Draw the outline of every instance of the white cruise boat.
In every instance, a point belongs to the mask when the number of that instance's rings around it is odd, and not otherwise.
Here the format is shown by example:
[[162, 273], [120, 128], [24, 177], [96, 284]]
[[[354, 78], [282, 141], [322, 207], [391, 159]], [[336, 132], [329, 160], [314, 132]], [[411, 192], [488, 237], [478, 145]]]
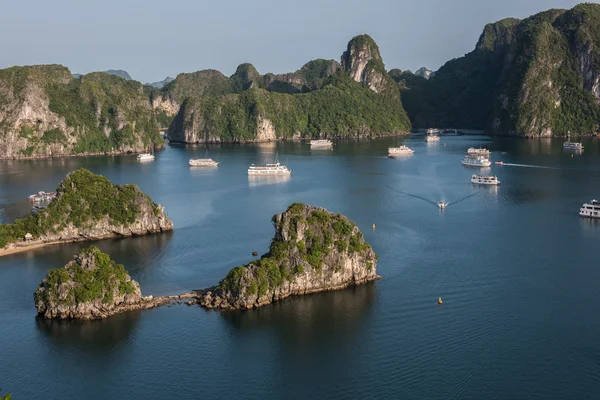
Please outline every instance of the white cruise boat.
[[501, 183], [500, 182], [496, 176], [488, 175], [479, 175], [473, 174], [471, 180], [471, 182], [475, 184], [490, 185], [498, 185]]
[[570, 130], [567, 135], [567, 141], [563, 143], [563, 149], [566, 150], [572, 150], [581, 151], [585, 148], [584, 147], [581, 142], [571, 142], [570, 139]]
[[472, 156], [488, 156], [492, 153], [487, 149], [483, 148], [474, 148], [472, 147], [467, 150], [467, 154], [468, 154]]
[[580, 210], [579, 215], [582, 217], [592, 218], [596, 218], [596, 219], [600, 218], [600, 202], [594, 199], [589, 203], [585, 203]]
[[430, 128], [428, 129], [427, 130], [427, 134], [434, 134], [439, 133], [439, 129], [435, 128]]
[[211, 158], [208, 158], [208, 150], [204, 158], [190, 159], [189, 161], [189, 165], [193, 167], [217, 167], [219, 163], [219, 162], [215, 161]]
[[248, 175], [259, 176], [272, 176], [291, 175], [292, 171], [286, 166], [280, 164], [279, 160], [277, 155], [276, 155], [274, 163], [257, 166], [253, 164], [248, 168]]
[[310, 143], [311, 148], [318, 148], [316, 147], [322, 148], [331, 147], [333, 146], [333, 142], [331, 140], [323, 139], [320, 139], [316, 140], [311, 140]]
[[153, 161], [155, 158], [156, 157], [152, 154], [148, 153], [142, 153], [137, 155], [137, 160], [141, 162], [149, 161]]
[[398, 147], [392, 147], [388, 148], [388, 156], [391, 158], [404, 155], [412, 155], [415, 151], [411, 149], [404, 145], [402, 145]]
[[462, 164], [467, 166], [480, 167], [488, 167], [491, 165], [491, 161], [487, 158], [483, 156], [472, 156], [466, 155], [462, 160]]
[[584, 145], [583, 147], [582, 143], [576, 142], [572, 142], [568, 141], [563, 143], [563, 149], [566, 150], [575, 150], [579, 151], [584, 149]]
[[219, 162], [215, 161], [210, 158], [201, 158], [197, 159], [190, 159], [189, 161], [189, 165], [193, 167], [217, 167], [219, 163]]

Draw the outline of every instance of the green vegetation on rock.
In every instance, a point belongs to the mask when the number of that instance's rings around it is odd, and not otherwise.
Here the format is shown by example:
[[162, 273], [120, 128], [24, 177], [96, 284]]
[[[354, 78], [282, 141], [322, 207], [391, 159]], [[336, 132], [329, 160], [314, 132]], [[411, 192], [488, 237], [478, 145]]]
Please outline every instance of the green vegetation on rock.
[[[326, 262], [333, 263], [334, 270], [339, 271], [339, 257], [346, 253], [363, 253], [371, 248], [355, 225], [345, 217], [339, 214], [334, 214], [322, 209], [307, 206], [301, 203], [294, 203], [282, 214], [274, 216], [273, 221], [276, 227], [276, 234], [271, 243], [269, 252], [258, 259], [245, 266], [239, 266], [231, 270], [219, 285], [219, 290], [238, 292], [245, 291], [249, 294], [256, 294], [260, 297], [266, 293], [292, 281], [297, 276], [304, 273], [309, 268], [317, 274], [322, 274]], [[298, 240], [299, 234], [303, 234], [303, 240]]]
[[410, 122], [403, 109], [399, 98], [391, 99], [381, 96], [349, 78], [345, 73], [338, 72], [327, 79], [321, 90], [296, 95], [269, 92], [262, 89], [252, 88], [239, 94], [213, 98], [188, 99], [182, 106], [170, 129], [170, 137], [175, 140], [184, 131], [192, 129], [198, 138], [208, 136], [211, 140], [236, 142], [256, 139], [259, 118], [266, 119], [272, 122], [275, 133], [278, 138], [287, 138], [300, 134], [305, 137], [350, 137], [407, 133], [410, 129]]
[[489, 133], [535, 136], [565, 135], [569, 131], [573, 134], [588, 134], [600, 131], [600, 92], [598, 85], [600, 74], [600, 4], [585, 3], [568, 10], [549, 10], [523, 20], [507, 19], [486, 26], [474, 50], [465, 56], [448, 62], [429, 81], [407, 74], [391, 74], [401, 85], [403, 103], [415, 127], [444, 127], [486, 129]]
[[83, 250], [70, 262], [62, 268], [50, 270], [34, 295], [34, 300], [37, 308], [45, 313], [50, 309], [76, 306], [83, 303], [90, 303], [98, 301], [105, 305], [112, 305], [116, 298], [132, 294], [139, 294], [139, 285], [131, 279], [123, 265], [115, 263], [109, 256], [94, 246]]
[[142, 206], [150, 204], [155, 215], [162, 213], [157, 205], [135, 185], [115, 185], [103, 176], [94, 174], [86, 169], [80, 169], [69, 174], [57, 187], [57, 196], [44, 210], [37, 213], [15, 221], [11, 224], [0, 225], [0, 248], [5, 247], [9, 242], [22, 241], [26, 233], [31, 233], [35, 238], [62, 231], [70, 225], [78, 229], [88, 229], [106, 217], [109, 226], [128, 226], [137, 220]]
[[[161, 146], [165, 143], [158, 134], [157, 120], [151, 104], [140, 83], [100, 72], [87, 74], [74, 79], [67, 68], [59, 65], [40, 65], [38, 66], [14, 67], [0, 70], [0, 109], [7, 111], [0, 115], [0, 139], [4, 140], [5, 145], [0, 151], [0, 157], [39, 156], [61, 155], [83, 153], [100, 153], [114, 151], [139, 151], [154, 146]], [[18, 141], [11, 140], [13, 131], [18, 132]], [[29, 106], [27, 114], [21, 112], [23, 106]], [[131, 131], [127, 136], [124, 130]]]

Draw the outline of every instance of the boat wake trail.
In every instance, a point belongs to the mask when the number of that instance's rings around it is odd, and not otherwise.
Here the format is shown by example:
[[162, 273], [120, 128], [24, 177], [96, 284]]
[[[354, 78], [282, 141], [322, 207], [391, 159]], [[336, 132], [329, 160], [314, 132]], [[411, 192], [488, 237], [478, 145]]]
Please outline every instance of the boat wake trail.
[[457, 204], [470, 198], [475, 196], [479, 194], [479, 192], [475, 192], [456, 201], [448, 203], [446, 206], [447, 207], [451, 206], [452, 205]]
[[521, 167], [530, 168], [549, 169], [560, 170], [565, 168], [553, 167], [548, 166], [532, 165], [521, 164], [509, 163], [503, 163], [502, 166], [508, 166]]
[[424, 197], [407, 192], [392, 188], [393, 187], [387, 186], [385, 186], [389, 189], [396, 192], [410, 196], [424, 201], [431, 204], [436, 207], [438, 207], [438, 203]]

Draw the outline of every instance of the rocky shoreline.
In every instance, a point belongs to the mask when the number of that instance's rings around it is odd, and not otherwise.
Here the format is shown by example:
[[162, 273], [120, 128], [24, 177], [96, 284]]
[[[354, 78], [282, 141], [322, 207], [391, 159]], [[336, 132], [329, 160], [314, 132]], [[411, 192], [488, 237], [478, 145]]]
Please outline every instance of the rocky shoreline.
[[344, 216], [320, 208], [294, 203], [284, 212], [272, 217], [275, 233], [268, 253], [244, 266], [235, 267], [215, 286], [178, 295], [155, 297], [142, 295], [139, 284], [131, 278], [122, 265], [116, 263], [94, 246], [83, 250], [62, 268], [50, 270], [33, 296], [38, 314], [45, 319], [63, 319], [82, 320], [101, 319], [124, 312], [154, 308], [175, 303], [199, 306], [206, 309], [235, 310], [245, 310], [261, 307], [294, 296], [337, 290], [382, 279], [376, 272], [377, 257], [370, 245], [366, 243], [358, 227]]
[[[138, 149], [134, 151], [130, 150], [117, 151], [97, 152], [74, 153], [56, 154], [48, 154], [50, 155], [43, 154], [31, 155], [29, 156], [20, 154], [7, 157], [0, 156], [0, 160], [30, 160], [55, 159], [73, 157], [86, 157], [118, 155], [129, 155], [140, 154], [147, 150], [142, 149]], [[165, 145], [155, 146], [154, 151], [159, 151], [164, 150]]]

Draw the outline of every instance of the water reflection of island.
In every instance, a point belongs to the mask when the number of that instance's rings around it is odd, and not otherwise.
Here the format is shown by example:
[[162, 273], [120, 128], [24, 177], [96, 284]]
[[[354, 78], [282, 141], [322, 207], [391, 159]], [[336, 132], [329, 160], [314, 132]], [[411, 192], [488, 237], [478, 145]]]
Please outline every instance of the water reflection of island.
[[105, 354], [113, 351], [117, 348], [122, 348], [122, 343], [133, 340], [130, 338], [135, 331], [141, 315], [141, 311], [136, 311], [114, 316], [103, 320], [89, 321], [73, 321], [51, 320], [36, 317], [36, 325], [38, 330], [44, 337], [50, 345], [54, 346], [59, 350], [65, 350], [69, 351], [74, 347], [86, 353], [97, 355]]
[[[311, 393], [307, 393], [306, 382], [311, 382], [312, 391], [319, 387], [331, 385], [331, 376], [342, 379], [352, 369], [348, 366], [359, 365], [369, 344], [363, 340], [365, 330], [370, 328], [369, 316], [376, 300], [376, 285], [371, 283], [338, 291], [292, 297], [280, 302], [258, 309], [245, 312], [224, 312], [219, 314], [227, 332], [228, 350], [222, 354], [223, 363], [234, 365], [241, 369], [255, 368], [257, 364], [273, 376], [294, 377], [286, 383], [289, 393], [306, 393], [296, 397], [303, 398], [312, 398]], [[314, 364], [317, 359], [320, 365]]]
[[354, 336], [355, 331], [359, 329], [375, 301], [376, 291], [376, 283], [370, 283], [358, 286], [353, 286], [343, 290], [291, 297], [263, 308], [242, 312], [225, 312], [220, 314], [223, 320], [234, 330], [241, 333], [267, 329], [280, 331], [286, 341], [310, 341], [317, 338], [321, 339], [328, 337], [337, 341], [344, 337]]
[[276, 175], [268, 176], [248, 175], [249, 187], [255, 187], [265, 185], [285, 183], [291, 180], [291, 175]]

